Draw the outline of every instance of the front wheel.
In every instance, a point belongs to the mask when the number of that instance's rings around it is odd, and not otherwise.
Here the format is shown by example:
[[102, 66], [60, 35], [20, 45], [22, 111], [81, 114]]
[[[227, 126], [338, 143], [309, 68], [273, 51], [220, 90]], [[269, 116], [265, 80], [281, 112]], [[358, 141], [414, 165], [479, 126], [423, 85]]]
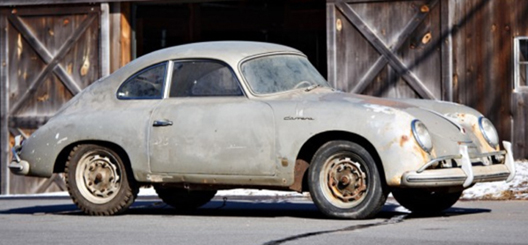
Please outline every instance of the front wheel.
[[90, 144], [76, 146], [70, 153], [65, 169], [65, 178], [69, 193], [74, 203], [84, 212], [91, 215], [112, 215], [121, 213], [127, 210], [129, 206], [133, 203], [137, 195], [138, 189], [135, 182], [127, 172], [124, 164], [120, 156], [113, 150], [102, 146]]
[[457, 202], [463, 192], [461, 191], [448, 192], [447, 190], [438, 190], [434, 191], [425, 189], [394, 189], [392, 192], [395, 199], [404, 207], [413, 212], [420, 213], [437, 213], [449, 208], [453, 206]]
[[309, 179], [308, 183], [310, 192], [314, 202], [321, 212], [330, 217], [357, 219], [371, 218], [381, 210], [387, 198], [387, 194], [384, 190], [376, 164], [369, 152], [359, 145], [355, 143], [347, 141], [330, 141], [319, 148], [314, 157], [308, 171], [308, 175]]

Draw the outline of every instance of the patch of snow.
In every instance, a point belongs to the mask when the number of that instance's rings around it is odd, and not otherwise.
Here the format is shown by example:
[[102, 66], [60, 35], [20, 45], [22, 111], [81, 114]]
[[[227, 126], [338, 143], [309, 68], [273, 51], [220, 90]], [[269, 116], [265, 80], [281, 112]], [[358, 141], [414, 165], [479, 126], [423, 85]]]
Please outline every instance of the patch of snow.
[[503, 181], [495, 182], [479, 183], [463, 192], [461, 199], [470, 200], [480, 200], [484, 199], [495, 200], [528, 200], [528, 160], [522, 161], [516, 161], [516, 174], [514, 178], [511, 182], [507, 182]]
[[[269, 196], [274, 197], [272, 196], [279, 197], [304, 197], [308, 194], [302, 194], [297, 192], [291, 191], [276, 191], [268, 190], [246, 189], [232, 189], [230, 190], [221, 190], [217, 192], [216, 196]], [[156, 191], [152, 188], [141, 188], [138, 196], [157, 196]]]

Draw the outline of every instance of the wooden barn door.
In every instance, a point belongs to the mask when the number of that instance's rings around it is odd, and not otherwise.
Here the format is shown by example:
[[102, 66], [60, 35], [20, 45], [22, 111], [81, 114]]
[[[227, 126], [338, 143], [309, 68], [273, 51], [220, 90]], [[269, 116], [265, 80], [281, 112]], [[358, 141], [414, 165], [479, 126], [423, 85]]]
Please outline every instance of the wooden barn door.
[[444, 76], [449, 76], [449, 72], [441, 69], [443, 52], [441, 44], [443, 24], [441, 20], [441, 8], [438, 0], [420, 1], [342, 1], [327, 1], [328, 75], [329, 82], [339, 89], [348, 92], [359, 93], [383, 97], [402, 97], [451, 100], [449, 82], [442, 83], [450, 79], [443, 79]]
[[1, 144], [2, 150], [1, 180], [5, 194], [28, 193], [37, 193], [49, 191], [66, 190], [61, 175], [56, 175], [49, 179], [29, 178], [11, 175], [6, 167], [11, 158], [9, 151], [13, 143], [13, 136], [20, 134], [28, 135], [44, 123], [66, 102], [85, 87], [99, 78], [101, 73], [99, 65], [100, 49], [100, 6], [38, 6], [0, 9], [1, 13], [0, 21], [1, 33], [0, 38], [2, 66], [1, 80], [2, 126]]

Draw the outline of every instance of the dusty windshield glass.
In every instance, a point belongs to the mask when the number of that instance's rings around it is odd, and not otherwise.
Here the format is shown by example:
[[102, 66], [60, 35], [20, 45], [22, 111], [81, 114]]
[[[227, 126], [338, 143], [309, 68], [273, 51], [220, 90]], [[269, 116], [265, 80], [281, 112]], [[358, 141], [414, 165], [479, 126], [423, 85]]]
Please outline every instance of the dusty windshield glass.
[[272, 55], [258, 58], [247, 61], [241, 65], [241, 70], [243, 75], [254, 93], [259, 94], [267, 94], [280, 92], [297, 89], [303, 89], [310, 90], [319, 86], [324, 87], [329, 87], [326, 81], [305, 57], [294, 55]]

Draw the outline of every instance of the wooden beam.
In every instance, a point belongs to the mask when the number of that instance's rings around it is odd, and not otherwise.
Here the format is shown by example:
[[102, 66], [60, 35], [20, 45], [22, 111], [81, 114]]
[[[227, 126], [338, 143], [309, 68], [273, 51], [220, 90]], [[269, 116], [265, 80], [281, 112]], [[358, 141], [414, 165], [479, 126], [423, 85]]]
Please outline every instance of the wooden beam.
[[45, 193], [48, 188], [51, 187], [52, 184], [56, 184], [61, 191], [65, 191], [68, 189], [67, 188], [64, 181], [59, 174], [53, 174], [50, 178], [46, 179], [46, 181], [39, 186], [38, 187], [33, 193]]
[[327, 24], [326, 28], [327, 38], [327, 77], [328, 82], [333, 86], [331, 87], [337, 88], [337, 72], [336, 49], [336, 17], [335, 4], [331, 3], [327, 3], [326, 12]]
[[[37, 77], [20, 98], [15, 103], [10, 109], [8, 113], [13, 116], [30, 97], [31, 95], [35, 93], [38, 87], [41, 83], [45, 81], [50, 72], [57, 66], [60, 61], [88, 28], [95, 19], [97, 15], [92, 15], [85, 19], [73, 33], [69, 36], [67, 40], [60, 48], [55, 57], [51, 61], [47, 62], [45, 68], [41, 71]], [[27, 36], [28, 33], [22, 33], [21, 29], [19, 29], [24, 37], [29, 42], [33, 44], [38, 44], [34, 41], [39, 41], [34, 37]], [[8, 17], [8, 18], [18, 25], [25, 26], [20, 21], [18, 17], [12, 15]], [[41, 45], [36, 48], [42, 52], [47, 51], [43, 45]]]
[[120, 56], [120, 65], [121, 67], [125, 65], [131, 61], [131, 50], [132, 52], [131, 45], [132, 37], [130, 21], [131, 11], [131, 7], [130, 3], [121, 3], [121, 18], [120, 22], [121, 28], [121, 36], [120, 41], [121, 45]]
[[101, 69], [100, 73], [101, 77], [104, 77], [110, 75], [110, 17], [110, 8], [108, 3], [101, 3], [101, 7], [100, 38], [100, 69]]
[[[327, 3], [333, 3], [343, 1], [341, 2], [352, 3], [364, 3], [381, 2], [390, 2], [390, 0], [344, 0], [346, 1], [338, 0], [326, 0]], [[415, 0], [397, 0], [403, 2], [407, 1], [409, 2], [413, 1], [416, 2]]]
[[447, 0], [441, 2], [440, 18], [440, 29], [443, 34], [442, 38], [446, 39], [440, 44], [441, 52], [441, 67], [442, 71], [441, 75], [442, 87], [442, 100], [450, 101], [454, 101], [453, 90], [453, 42], [451, 33], [450, 29], [453, 24], [454, 14], [454, 4], [451, 2], [455, 0]]
[[0, 149], [0, 194], [9, 194], [9, 174], [7, 165], [9, 160], [9, 142], [8, 119], [9, 97], [7, 73], [8, 66], [7, 49], [7, 9], [0, 9]]
[[422, 82], [418, 78], [385, 44], [374, 32], [348, 4], [342, 1], [336, 1], [336, 5], [344, 15], [373, 46], [378, 52], [386, 58], [391, 66], [410, 86], [420, 97], [427, 99], [437, 99]]
[[[18, 16], [14, 15], [9, 15], [9, 20], [12, 24], [20, 33], [26, 40], [44, 62], [47, 64], [51, 63], [53, 60], [53, 56], [47, 49], [44, 44], [39, 41], [39, 40], [27, 26], [22, 22]], [[61, 64], [57, 63], [57, 67], [52, 67], [54, 72], [64, 84], [69, 91], [74, 95], [81, 91], [80, 87], [68, 73]]]
[[22, 0], [24, 1], [18, 0], [4, 0], [0, 2], [0, 6], [6, 6], [10, 7], [15, 6], [43, 5], [71, 4], [93, 4], [102, 3], [125, 2], [155, 2], [157, 3], [162, 2], [185, 3], [196, 3], [215, 2], [219, 2], [234, 1], [232, 0]]
[[110, 33], [110, 42], [111, 46], [110, 50], [111, 54], [110, 61], [110, 72], [112, 73], [121, 67], [121, 60], [120, 62], [121, 55], [120, 50], [121, 52], [121, 14], [122, 16], [121, 9], [121, 3], [112, 3], [110, 10], [110, 19], [111, 23], [110, 28], [111, 28]]
[[10, 127], [11, 128], [16, 128], [33, 129], [37, 129], [41, 126], [45, 124], [52, 117], [48, 116], [33, 116], [27, 117], [29, 116], [19, 117], [13, 116], [8, 119], [8, 123], [6, 125]]
[[26, 17], [31, 16], [61, 15], [65, 15], [88, 14], [96, 10], [93, 6], [87, 5], [67, 5], [68, 11], [64, 13], [61, 11], [62, 7], [55, 7], [57, 6], [43, 8], [39, 6], [29, 7], [17, 7], [11, 6], [10, 13], [8, 14], [12, 14], [12, 12], [16, 12], [17, 15]]
[[[426, 12], [418, 11], [404, 28], [396, 39], [395, 43], [389, 45], [391, 53], [397, 52], [405, 43], [409, 39], [406, 37], [416, 30], [416, 29], [436, 6], [438, 4], [438, 0], [432, 0], [427, 3], [430, 11]], [[379, 74], [383, 69], [390, 61], [384, 57], [386, 56], [380, 56], [364, 75], [352, 90], [351, 92], [356, 93], [362, 93], [367, 87]]]

